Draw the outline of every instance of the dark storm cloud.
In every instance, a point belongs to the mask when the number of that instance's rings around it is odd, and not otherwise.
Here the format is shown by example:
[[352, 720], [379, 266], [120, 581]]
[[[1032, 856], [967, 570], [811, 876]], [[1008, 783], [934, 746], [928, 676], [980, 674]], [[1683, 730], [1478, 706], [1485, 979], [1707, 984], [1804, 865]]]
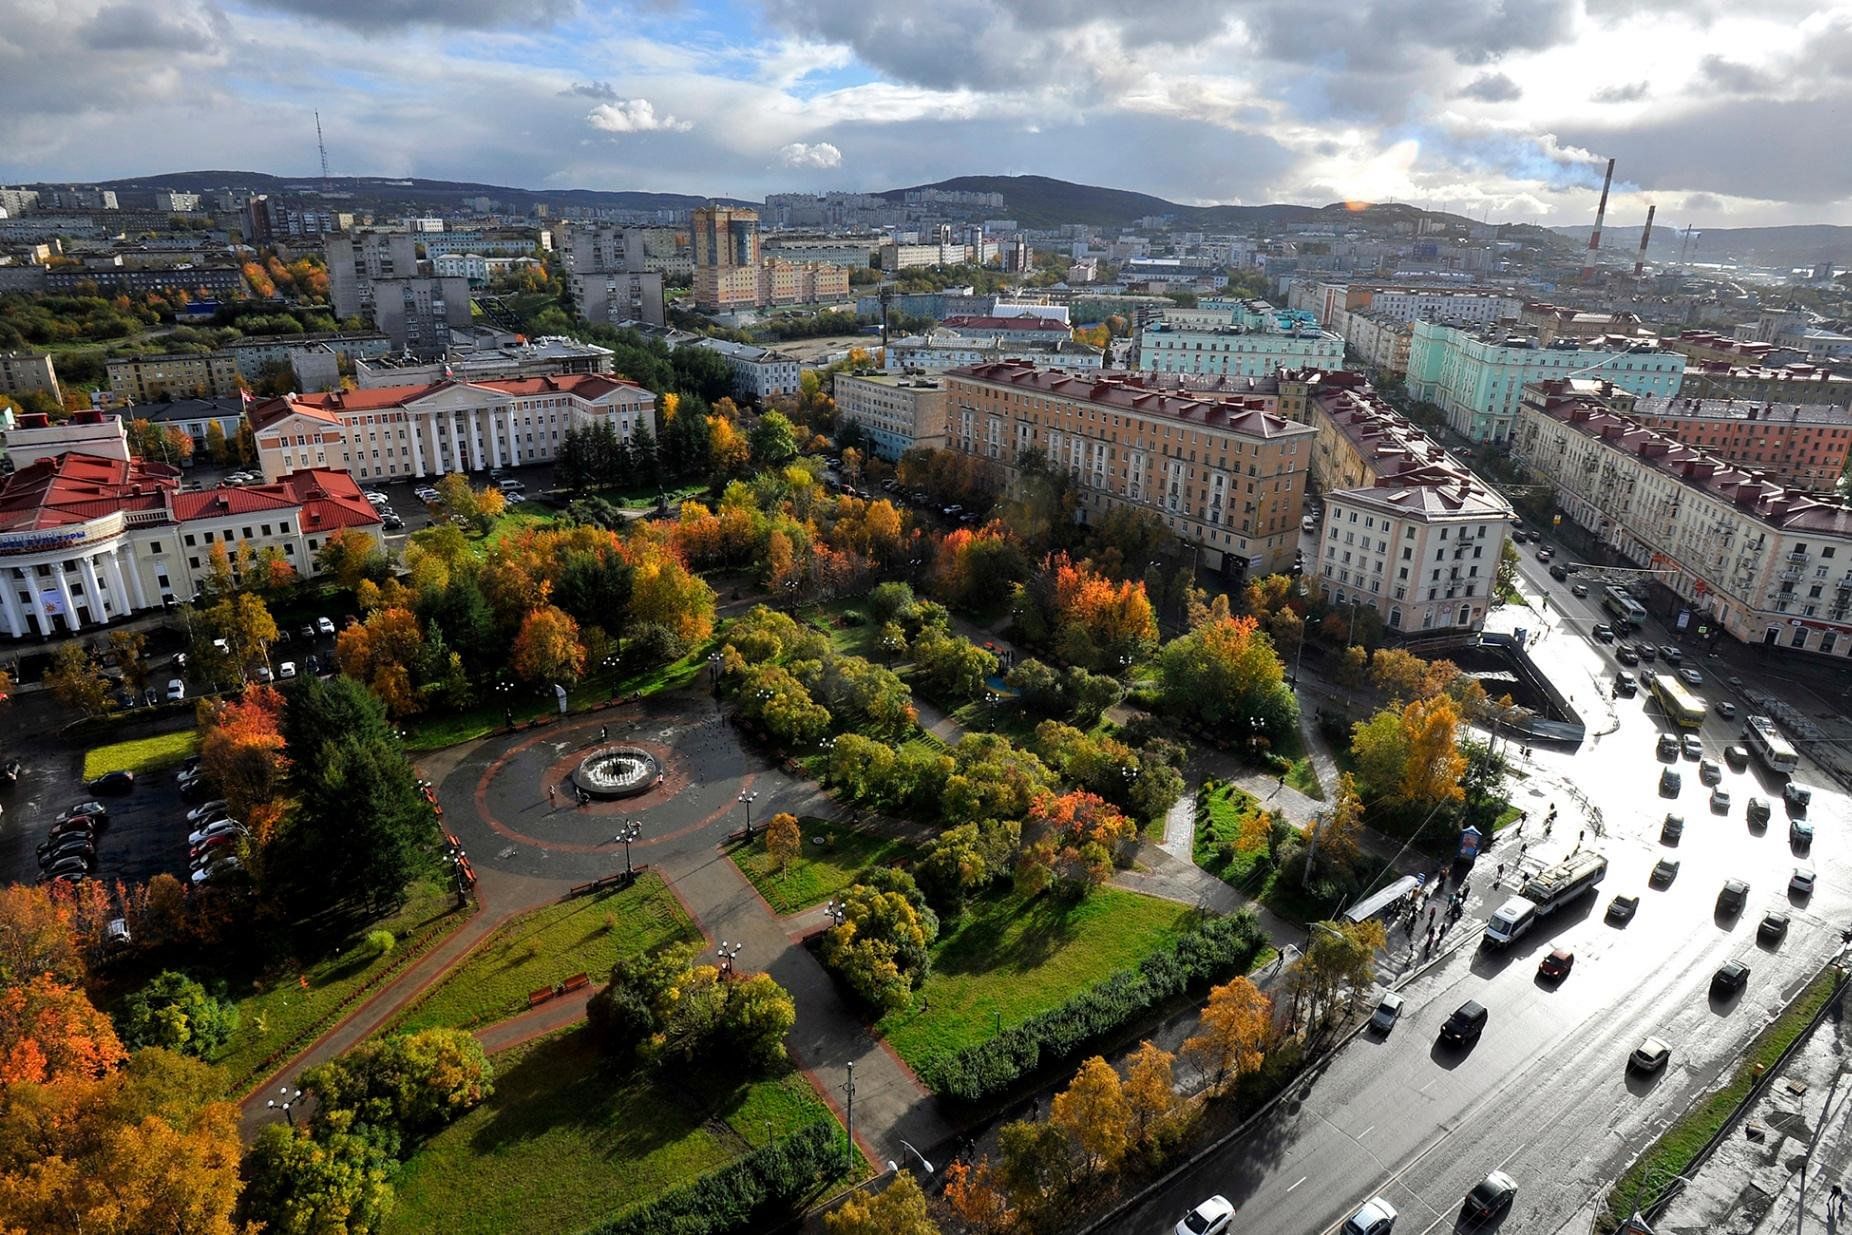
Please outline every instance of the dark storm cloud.
[[518, 25], [549, 26], [574, 14], [579, 9], [579, 0], [247, 0], [251, 5], [299, 18], [365, 30], [426, 26], [459, 29], [487, 29]]
[[1771, 91], [1777, 84], [1777, 77], [1770, 72], [1713, 54], [1705, 56], [1700, 62], [1699, 71], [1706, 82], [1714, 88], [1735, 94], [1759, 94]]
[[1732, 99], [1716, 101], [1678, 115], [1652, 115], [1621, 126], [1566, 126], [1557, 133], [1564, 142], [1617, 157], [1619, 173], [1647, 190], [1685, 190], [1815, 205], [1852, 198], [1852, 159], [1820, 156], [1841, 147], [1849, 100], [1844, 93], [1804, 100]]
[[576, 82], [560, 93], [561, 97], [581, 97], [601, 101], [615, 101], [619, 96], [614, 86], [605, 80], [580, 83]]
[[1492, 72], [1477, 77], [1459, 92], [1460, 96], [1492, 103], [1512, 101], [1522, 96], [1522, 90], [1507, 74]]
[[79, 39], [86, 48], [98, 51], [174, 52], [210, 50], [229, 36], [229, 24], [224, 14], [215, 5], [192, 8], [182, 5], [159, 9], [127, 3], [115, 3], [102, 8], [79, 30]]

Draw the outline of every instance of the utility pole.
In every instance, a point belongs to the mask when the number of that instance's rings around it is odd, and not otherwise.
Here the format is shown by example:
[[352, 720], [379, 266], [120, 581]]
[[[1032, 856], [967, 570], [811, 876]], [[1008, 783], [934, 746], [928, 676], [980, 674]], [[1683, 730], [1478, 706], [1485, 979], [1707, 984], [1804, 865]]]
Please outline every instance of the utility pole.
[[848, 1143], [849, 1165], [853, 1166], [856, 1151], [853, 1138], [853, 1105], [855, 1093], [854, 1076], [854, 1061], [847, 1061], [847, 1079], [845, 1088], [847, 1096], [846, 1113], [846, 1128]]

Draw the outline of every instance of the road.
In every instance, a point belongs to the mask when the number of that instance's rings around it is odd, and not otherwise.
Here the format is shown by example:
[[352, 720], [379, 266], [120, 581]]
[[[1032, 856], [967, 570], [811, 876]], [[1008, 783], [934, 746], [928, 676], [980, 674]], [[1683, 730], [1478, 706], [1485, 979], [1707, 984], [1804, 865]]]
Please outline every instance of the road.
[[[1578, 751], [1536, 749], [1524, 783], [1535, 822], [1554, 800], [1564, 812], [1547, 841], [1531, 823], [1527, 868], [1567, 854], [1585, 826], [1566, 792], [1576, 785], [1599, 806], [1608, 835], [1585, 838], [1608, 854], [1610, 870], [1597, 895], [1554, 915], [1503, 953], [1467, 946], [1402, 988], [1409, 1006], [1386, 1041], [1363, 1035], [1245, 1137], [1173, 1182], [1113, 1227], [1125, 1232], [1167, 1232], [1193, 1204], [1218, 1191], [1237, 1203], [1242, 1232], [1314, 1235], [1332, 1231], [1369, 1196], [1382, 1195], [1399, 1210], [1398, 1235], [1453, 1229], [1465, 1193], [1491, 1169], [1503, 1169], [1519, 1183], [1517, 1201], [1502, 1230], [1555, 1232], [1613, 1180], [1641, 1147], [1734, 1065], [1748, 1042], [1839, 946], [1839, 931], [1852, 915], [1852, 800], [1805, 762], [1796, 779], [1815, 788], [1810, 815], [1820, 835], [1810, 856], [1792, 852], [1778, 784], [1755, 767], [1723, 771], [1733, 801], [1728, 815], [1711, 812], [1693, 760], [1679, 759], [1685, 785], [1676, 800], [1659, 796], [1655, 741], [1668, 727], [1646, 695], [1615, 701], [1597, 691], [1617, 666], [1584, 632], [1602, 616], [1545, 575], [1527, 552], [1524, 591], [1549, 592], [1552, 614], [1569, 619], [1544, 635], [1535, 657], [1587, 715], [1592, 736]], [[1441, 1022], [1466, 999], [1479, 1000], [1491, 1013], [1482, 1040], [1463, 1052], [1435, 1046]], [[1656, 1078], [1628, 1075], [1625, 1058], [1648, 1033], [1672, 1043], [1672, 1063]], [[1710, 975], [1732, 957], [1752, 966], [1748, 989], [1732, 1000], [1710, 998]], [[1555, 988], [1535, 977], [1538, 959], [1558, 945], [1577, 954], [1573, 972]], [[1748, 907], [1734, 919], [1713, 912], [1719, 888], [1732, 875], [1751, 882]], [[1474, 917], [1482, 921], [1510, 892], [1493, 889], [1484, 861], [1472, 879]], [[1780, 907], [1794, 915], [1790, 933], [1777, 945], [1758, 944], [1756, 927], [1765, 910]], [[1701, 730], [1706, 757], [1719, 759], [1742, 725], [1711, 717]], [[1640, 911], [1629, 925], [1610, 925], [1603, 912], [1613, 894], [1639, 894]], [[1792, 867], [1811, 859], [1820, 883], [1809, 900], [1787, 896]], [[1680, 858], [1681, 870], [1664, 890], [1648, 889], [1649, 870], [1664, 855]], [[1683, 813], [1688, 827], [1677, 848], [1659, 843], [1660, 824], [1669, 809]], [[1753, 794], [1774, 804], [1770, 827], [1752, 831], [1743, 804]], [[1537, 626], [1535, 614], [1499, 614], [1500, 624]], [[1509, 841], [1494, 856], [1513, 861]]]

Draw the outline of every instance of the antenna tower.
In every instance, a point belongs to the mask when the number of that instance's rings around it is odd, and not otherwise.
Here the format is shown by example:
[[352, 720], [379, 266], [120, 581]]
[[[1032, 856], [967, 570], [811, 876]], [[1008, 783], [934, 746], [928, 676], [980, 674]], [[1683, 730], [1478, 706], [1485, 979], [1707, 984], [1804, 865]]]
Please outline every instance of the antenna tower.
[[329, 161], [318, 110], [314, 114], [317, 136], [317, 141], [320, 160], [320, 167], [324, 190], [332, 189], [332, 180], [329, 167]]

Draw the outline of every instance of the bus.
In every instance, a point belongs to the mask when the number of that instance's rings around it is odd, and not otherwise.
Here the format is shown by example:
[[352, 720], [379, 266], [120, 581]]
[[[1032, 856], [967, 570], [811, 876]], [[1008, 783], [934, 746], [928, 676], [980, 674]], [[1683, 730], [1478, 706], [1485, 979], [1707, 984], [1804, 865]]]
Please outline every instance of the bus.
[[1745, 730], [1748, 747], [1770, 770], [1779, 774], [1790, 775], [1798, 768], [1798, 754], [1781, 735], [1774, 722], [1765, 715], [1753, 715], [1747, 718]]
[[1608, 864], [1605, 856], [1593, 850], [1579, 850], [1560, 863], [1540, 871], [1523, 883], [1519, 896], [1509, 899], [1492, 915], [1482, 936], [1482, 946], [1499, 947], [1511, 942], [1523, 934], [1537, 921], [1596, 887], [1605, 876]]
[[1701, 726], [1707, 710], [1706, 702], [1694, 696], [1673, 674], [1650, 674], [1647, 679], [1650, 689], [1659, 702], [1665, 714], [1681, 728], [1695, 729]]
[[1646, 621], [1646, 612], [1634, 597], [1621, 587], [1609, 584], [1604, 590], [1602, 602], [1603, 608], [1619, 621], [1631, 629], [1638, 629]]

